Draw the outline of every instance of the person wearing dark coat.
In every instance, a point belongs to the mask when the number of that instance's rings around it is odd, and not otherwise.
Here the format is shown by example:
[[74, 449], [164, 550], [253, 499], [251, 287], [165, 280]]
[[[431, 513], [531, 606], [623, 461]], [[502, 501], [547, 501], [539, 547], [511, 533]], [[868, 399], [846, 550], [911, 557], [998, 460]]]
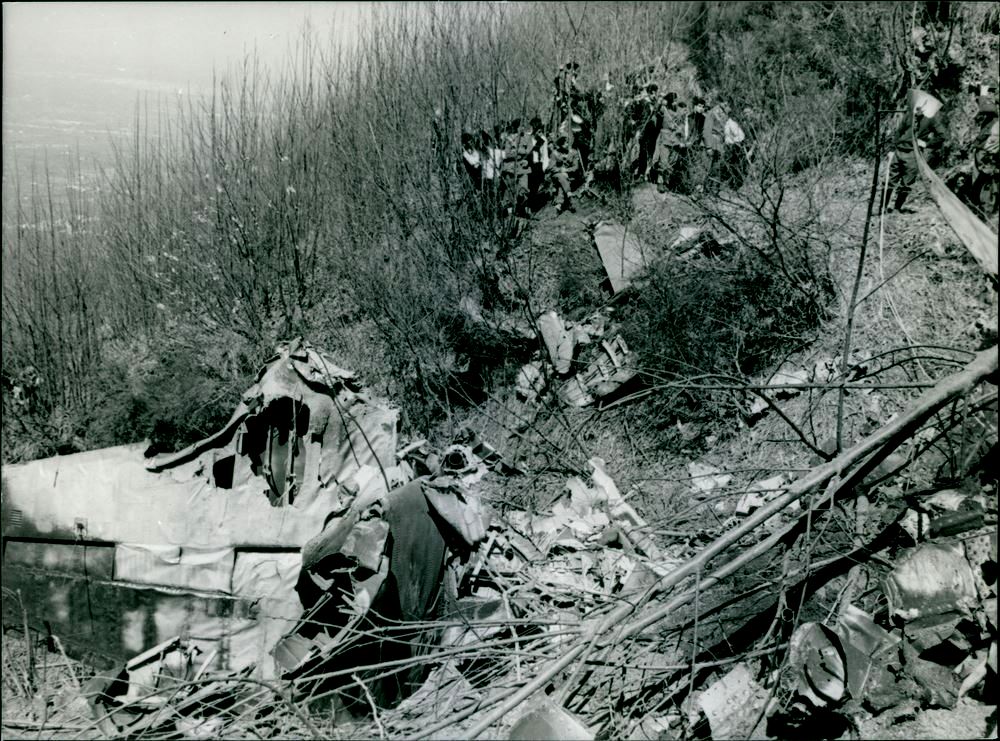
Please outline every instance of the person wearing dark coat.
[[549, 142], [543, 131], [543, 124], [540, 117], [536, 116], [531, 119], [529, 126], [532, 138], [532, 144], [529, 179], [529, 206], [533, 209], [538, 207], [546, 170], [548, 170], [550, 162]]
[[660, 114], [661, 123], [651, 170], [650, 179], [658, 185], [658, 189], [662, 192], [668, 189], [675, 190], [680, 186], [684, 177], [684, 163], [686, 159], [688, 139], [686, 105], [678, 101], [676, 93], [668, 92], [664, 99]]

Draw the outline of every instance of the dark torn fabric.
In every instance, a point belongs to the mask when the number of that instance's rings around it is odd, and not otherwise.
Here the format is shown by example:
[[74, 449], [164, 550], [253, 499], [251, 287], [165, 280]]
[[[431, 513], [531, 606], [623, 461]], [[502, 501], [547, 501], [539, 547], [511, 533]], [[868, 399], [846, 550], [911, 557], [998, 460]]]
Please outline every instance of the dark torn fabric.
[[389, 523], [391, 541], [390, 570], [397, 587], [402, 619], [418, 621], [424, 619], [432, 605], [439, 587], [445, 558], [445, 542], [437, 523], [431, 515], [431, 510], [419, 480], [391, 492], [386, 498], [386, 510], [385, 517]]
[[[355, 506], [343, 517], [331, 521], [323, 531], [304, 545], [302, 559], [303, 570], [313, 569], [325, 559], [336, 554], [346, 556], [367, 570], [377, 571], [383, 554], [390, 559], [389, 570], [399, 596], [400, 617], [405, 620], [422, 620], [432, 605], [439, 585], [445, 557], [446, 544], [420, 481], [414, 481], [383, 496], [380, 502], [361, 507]], [[380, 508], [384, 509], [380, 518], [377, 513]]]

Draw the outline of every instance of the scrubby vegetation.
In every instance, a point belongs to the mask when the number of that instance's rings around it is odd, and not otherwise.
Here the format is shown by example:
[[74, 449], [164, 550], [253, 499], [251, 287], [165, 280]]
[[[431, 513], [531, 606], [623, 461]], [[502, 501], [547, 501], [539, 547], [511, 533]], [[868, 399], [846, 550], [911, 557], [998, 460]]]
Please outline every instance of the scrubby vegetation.
[[[79, 188], [56, 194], [44, 184], [9, 189], [4, 221], [3, 295], [4, 459], [17, 460], [147, 438], [172, 449], [201, 436], [223, 418], [277, 339], [301, 334], [331, 349], [370, 383], [402, 404], [411, 427], [423, 430], [512, 377], [527, 351], [487, 324], [469, 328], [461, 301], [477, 295], [496, 328], [505, 317], [528, 321], [550, 307], [572, 312], [602, 300], [586, 269], [553, 253], [535, 257], [562, 273], [557, 303], [545, 304], [524, 268], [509, 258], [530, 229], [474, 195], [456, 166], [462, 129], [491, 129], [509, 118], [550, 115], [553, 70], [569, 57], [582, 61], [588, 84], [625, 93], [636, 71], [657, 63], [686, 93], [714, 88], [732, 100], [758, 150], [753, 171], [725, 214], [713, 205], [716, 224], [729, 219], [741, 242], [738, 259], [712, 268], [658, 268], [630, 315], [635, 338], [656, 373], [754, 372], [803, 341], [828, 309], [832, 293], [822, 244], [831, 237], [820, 200], [787, 209], [791, 173], [804, 172], [819, 179], [847, 156], [871, 154], [874, 101], [891, 108], [915, 78], [905, 53], [910, 11], [895, 3], [810, 3], [611, 3], [428, 5], [386, 10], [365, 29], [356, 54], [325, 47], [308, 28], [284, 71], [264, 70], [253, 58], [218, 83], [212, 96], [175, 112], [138, 110], [133, 139], [119, 145], [100, 195], [88, 202]], [[971, 3], [953, 4], [943, 27], [955, 38], [996, 24], [996, 11]], [[996, 50], [963, 44], [963, 59], [939, 45], [936, 57], [972, 69]], [[622, 116], [611, 108], [598, 128], [599, 152], [620, 137]]]
[[[918, 85], [941, 97], [948, 133], [934, 167], [960, 169], [975, 145], [973, 84], [996, 83], [1000, 13], [990, 3], [786, 2], [400, 4], [375, 14], [354, 52], [329, 47], [308, 27], [284, 70], [266, 70], [252, 57], [181, 111], [138, 109], [132, 139], [118, 142], [99, 192], [84, 189], [79, 162], [70, 164], [67, 191], [55, 192], [57, 163], [38, 163], [30, 185], [5, 174], [3, 262], [3, 463], [148, 439], [153, 451], [176, 450], [220, 427], [278, 341], [302, 335], [403, 409], [404, 438], [427, 437], [429, 451], [472, 438], [492, 444], [509, 468], [482, 474], [468, 496], [491, 505], [498, 521], [483, 552], [508, 549], [518, 517], [550, 511], [567, 489], [609, 527], [583, 535], [575, 514], [531, 533], [540, 554], [514, 578], [495, 580], [511, 629], [414, 659], [422, 667], [451, 668], [469, 703], [441, 693], [409, 710], [371, 707], [373, 727], [348, 724], [315, 696], [292, 702], [278, 685], [232, 714], [229, 735], [430, 737], [498, 732], [523, 709], [518, 693], [551, 698], [599, 728], [601, 737], [709, 737], [694, 695], [734, 667], [756, 672], [741, 722], [770, 717], [769, 738], [838, 737], [849, 723], [868, 722], [856, 736], [936, 737], [921, 702], [986, 716], [995, 679], [995, 615], [945, 628], [957, 639], [929, 681], [953, 693], [927, 698], [914, 682], [936, 658], [881, 653], [886, 697], [853, 697], [803, 710], [799, 696], [827, 649], [793, 646], [802, 628], [862, 609], [873, 626], [890, 626], [893, 608], [883, 585], [901, 557], [941, 526], [954, 527], [931, 550], [958, 544], [985, 577], [978, 602], [995, 602], [995, 553], [973, 557], [996, 521], [996, 474], [987, 464], [996, 449], [996, 288], [928, 198], [907, 215], [881, 213], [886, 154], [908, 89]], [[460, 136], [539, 115], [553, 133], [553, 74], [570, 58], [579, 62], [605, 167], [571, 213], [549, 205], [525, 219], [470, 184], [460, 161]], [[631, 169], [626, 103], [649, 78], [691, 99], [711, 92], [730, 103], [752, 153], [722, 189], [709, 188], [704, 159], [670, 192], [613, 175]], [[604, 323], [634, 351], [636, 374], [598, 403], [576, 408], [559, 395], [601, 350], [589, 337], [561, 374], [534, 329], [550, 310], [578, 326]], [[613, 295], [592, 236], [599, 221], [623, 223], [644, 244], [646, 267], [629, 289]], [[30, 698], [36, 681], [28, 627], [9, 661], [15, 696]], [[546, 385], [537, 398], [518, 384], [526, 366]], [[598, 491], [603, 467], [620, 501]], [[607, 556], [632, 558], [621, 580]]]

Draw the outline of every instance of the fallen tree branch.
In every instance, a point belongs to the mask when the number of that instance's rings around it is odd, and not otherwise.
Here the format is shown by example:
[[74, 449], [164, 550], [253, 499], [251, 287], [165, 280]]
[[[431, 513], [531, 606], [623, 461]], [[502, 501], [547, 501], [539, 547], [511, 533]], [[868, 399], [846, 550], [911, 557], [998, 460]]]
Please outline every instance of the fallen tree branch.
[[52, 732], [77, 731], [83, 731], [88, 729], [88, 726], [83, 725], [49, 724], [37, 721], [17, 720], [13, 720], [3, 719], [0, 724], [3, 728], [7, 728], [19, 730], [30, 730]]
[[[619, 605], [596, 628], [597, 635], [606, 635], [654, 596], [674, 586], [702, 570], [713, 559], [783, 509], [836, 476], [844, 478], [828, 491], [830, 496], [855, 486], [893, 450], [912, 435], [926, 420], [957, 397], [969, 391], [983, 381], [994, 377], [998, 369], [998, 349], [994, 347], [976, 354], [975, 359], [961, 371], [945, 378], [914, 401], [909, 410], [833, 460], [814, 469], [807, 475], [791, 485], [786, 492], [758, 510], [739, 526], [719, 537], [691, 560], [661, 578], [637, 602]], [[469, 738], [476, 738], [513, 710], [528, 697], [539, 690], [589, 649], [593, 635], [585, 635], [562, 656], [467, 731]], [[709, 578], [719, 580], [738, 568], [777, 544], [785, 534], [783, 528], [716, 572]], [[667, 616], [679, 605], [673, 600], [632, 625], [620, 637], [629, 637]]]
[[[793, 483], [786, 492], [759, 509], [739, 526], [721, 536], [692, 560], [664, 577], [651, 587], [646, 598], [675, 585], [707, 564], [710, 560], [778, 512], [835, 476], [840, 476], [858, 462], [863, 461], [836, 489], [843, 490], [856, 485], [882, 461], [887, 455], [921, 426], [926, 420], [959, 395], [966, 393], [981, 382], [997, 372], [998, 364], [997, 346], [977, 354], [975, 360], [958, 373], [944, 379], [917, 399], [909, 410], [830, 462], [816, 468], [808, 475]], [[618, 619], [626, 617], [623, 607]]]
[[996, 283], [998, 272], [998, 258], [997, 235], [956, 196], [926, 162], [916, 141], [916, 136], [914, 132], [914, 152], [918, 169], [936, 205], [950, 227], [987, 275]]

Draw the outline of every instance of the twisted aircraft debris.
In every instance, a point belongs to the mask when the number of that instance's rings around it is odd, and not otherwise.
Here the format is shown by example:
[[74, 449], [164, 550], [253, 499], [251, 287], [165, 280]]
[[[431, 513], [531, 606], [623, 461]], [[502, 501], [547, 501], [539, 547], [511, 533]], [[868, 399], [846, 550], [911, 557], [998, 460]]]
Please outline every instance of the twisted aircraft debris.
[[[135, 694], [128, 687], [136, 656], [152, 645], [171, 646], [150, 659], [162, 659], [182, 642], [188, 674], [245, 671], [262, 678], [294, 676], [321, 661], [329, 649], [385, 652], [355, 639], [364, 623], [425, 619], [435, 610], [447, 553], [474, 546], [485, 534], [484, 514], [476, 501], [463, 497], [460, 482], [439, 477], [432, 487], [397, 456], [397, 410], [363, 393], [353, 376], [306, 343], [297, 340], [281, 346], [260, 372], [226, 426], [215, 434], [175, 454], [144, 460], [141, 445], [123, 446], [4, 467], [3, 530], [5, 587], [20, 591], [37, 623], [62, 637], [75, 653], [104, 668], [127, 662], [118, 691], [123, 698]], [[389, 677], [379, 689], [382, 701], [391, 701], [404, 693], [403, 680]], [[391, 651], [409, 653], [408, 643], [393, 643]]]

